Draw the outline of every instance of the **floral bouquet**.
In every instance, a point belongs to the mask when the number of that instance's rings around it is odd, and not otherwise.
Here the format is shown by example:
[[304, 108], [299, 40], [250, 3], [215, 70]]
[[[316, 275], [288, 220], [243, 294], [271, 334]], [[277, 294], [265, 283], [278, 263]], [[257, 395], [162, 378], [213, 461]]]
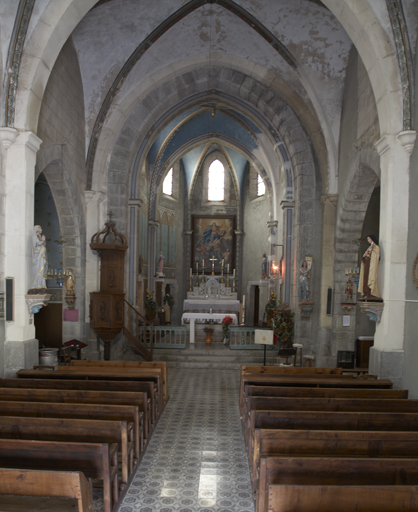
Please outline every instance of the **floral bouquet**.
[[222, 329], [223, 337], [225, 338], [229, 338], [229, 325], [233, 323], [233, 320], [231, 316], [227, 315], [223, 318], [222, 323]]
[[172, 295], [168, 293], [163, 297], [163, 301], [164, 305], [166, 305], [171, 309], [174, 305], [174, 299]]
[[153, 298], [153, 292], [147, 288], [146, 293], [145, 306], [146, 308], [150, 308], [154, 310], [157, 309], [157, 305], [156, 301]]

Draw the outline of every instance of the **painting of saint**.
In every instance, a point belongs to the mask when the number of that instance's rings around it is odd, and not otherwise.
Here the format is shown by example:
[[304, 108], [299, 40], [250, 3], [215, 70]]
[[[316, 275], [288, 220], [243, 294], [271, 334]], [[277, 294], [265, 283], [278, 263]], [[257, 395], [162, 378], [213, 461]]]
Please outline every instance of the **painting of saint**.
[[222, 265], [223, 261], [224, 271], [226, 274], [228, 263], [231, 274], [234, 267], [233, 255], [235, 247], [234, 233], [235, 225], [235, 216], [213, 217], [193, 216], [194, 256], [194, 266], [197, 262], [202, 270], [202, 263], [207, 271], [212, 270], [212, 258], [215, 258], [215, 273], [221, 273]]

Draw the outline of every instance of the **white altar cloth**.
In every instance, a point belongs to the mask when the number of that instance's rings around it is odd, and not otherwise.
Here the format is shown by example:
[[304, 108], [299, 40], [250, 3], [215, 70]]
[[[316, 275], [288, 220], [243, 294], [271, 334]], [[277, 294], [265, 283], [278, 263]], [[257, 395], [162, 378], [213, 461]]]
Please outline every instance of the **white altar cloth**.
[[181, 325], [185, 325], [186, 321], [188, 320], [190, 324], [190, 343], [195, 343], [195, 322], [198, 321], [213, 320], [215, 324], [221, 324], [224, 317], [229, 315], [233, 320], [232, 324], [237, 326], [238, 322], [237, 315], [232, 313], [228, 315], [229, 314], [215, 313], [203, 313], [205, 312], [197, 313], [187, 313], [187, 312], [182, 315]]
[[227, 314], [236, 312], [238, 314], [240, 311], [240, 302], [237, 300], [231, 300], [225, 299], [219, 300], [197, 299], [185, 299], [183, 303], [183, 312], [207, 312], [211, 306], [214, 312], [218, 313]]

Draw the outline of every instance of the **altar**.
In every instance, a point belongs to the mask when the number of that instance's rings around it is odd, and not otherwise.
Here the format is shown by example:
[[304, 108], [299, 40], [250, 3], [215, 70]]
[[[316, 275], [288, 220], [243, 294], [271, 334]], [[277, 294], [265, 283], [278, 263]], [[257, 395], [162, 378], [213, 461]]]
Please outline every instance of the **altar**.
[[[185, 325], [189, 324], [190, 334], [190, 344], [195, 342], [196, 327], [196, 323], [201, 323], [210, 326], [221, 325], [223, 318], [229, 314], [215, 313], [189, 313], [185, 312], [187, 313], [183, 313], [181, 323]], [[237, 314], [233, 313], [229, 315], [233, 319], [232, 325], [238, 325], [238, 319]]]
[[189, 325], [190, 333], [190, 343], [194, 343], [196, 335], [196, 324], [207, 324], [220, 327], [225, 316], [229, 315], [233, 321], [233, 325], [238, 325], [239, 321], [240, 302], [237, 299], [237, 294], [234, 290], [234, 281], [228, 277], [207, 275], [190, 276], [190, 289], [183, 304], [182, 325]]

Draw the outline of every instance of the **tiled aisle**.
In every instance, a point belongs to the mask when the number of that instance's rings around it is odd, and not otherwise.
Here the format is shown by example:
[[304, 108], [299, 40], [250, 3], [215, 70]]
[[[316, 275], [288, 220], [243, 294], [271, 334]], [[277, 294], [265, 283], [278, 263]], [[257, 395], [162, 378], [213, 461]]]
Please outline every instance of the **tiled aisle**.
[[239, 371], [190, 369], [169, 370], [169, 385], [170, 399], [153, 435], [137, 473], [120, 507], [118, 512], [254, 512], [247, 458], [240, 421], [238, 403]]

